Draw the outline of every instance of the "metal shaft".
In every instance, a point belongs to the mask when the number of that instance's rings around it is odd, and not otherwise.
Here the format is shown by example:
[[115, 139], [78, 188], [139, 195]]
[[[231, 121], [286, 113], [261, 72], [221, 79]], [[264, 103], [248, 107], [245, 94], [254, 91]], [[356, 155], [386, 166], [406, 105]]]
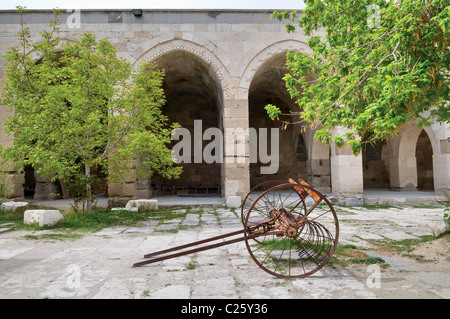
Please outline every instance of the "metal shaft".
[[[133, 264], [133, 267], [138, 267], [144, 265], [185, 255], [197, 252], [211, 249], [230, 244], [245, 240], [245, 236], [213, 244], [184, 251], [154, 258]], [[144, 258], [148, 258], [153, 257], [180, 250], [199, 245], [210, 242], [244, 233], [244, 229], [226, 234], [198, 241], [183, 245], [168, 249], [159, 251], [145, 255]], [[247, 238], [257, 237], [258, 235], [248, 236]]]

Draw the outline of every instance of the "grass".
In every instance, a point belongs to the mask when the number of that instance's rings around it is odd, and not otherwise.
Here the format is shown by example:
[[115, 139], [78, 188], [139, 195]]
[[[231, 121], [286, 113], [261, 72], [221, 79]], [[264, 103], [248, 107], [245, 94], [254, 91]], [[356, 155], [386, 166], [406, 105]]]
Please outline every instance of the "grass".
[[53, 233], [49, 233], [51, 234], [31, 235], [25, 235], [24, 238], [32, 240], [46, 239], [57, 240], [74, 239], [78, 239], [84, 237], [84, 235], [82, 234], [65, 234]]
[[196, 268], [196, 264], [192, 262], [191, 261], [188, 265], [188, 266], [184, 267], [188, 270], [194, 270]]
[[364, 264], [369, 265], [379, 263], [384, 264], [385, 262], [382, 258], [378, 257], [366, 257], [364, 258], [349, 258], [348, 261], [355, 264]]
[[395, 240], [372, 240], [370, 241], [373, 245], [378, 246], [381, 251], [393, 252], [405, 256], [412, 256], [411, 254], [414, 250], [418, 244], [432, 241], [436, 239], [436, 237], [432, 235], [426, 235], [420, 237], [416, 239], [406, 239], [397, 241]]
[[388, 209], [392, 209], [393, 208], [402, 210], [403, 208], [401, 207], [388, 205], [384, 205], [378, 204], [380, 205], [364, 205], [363, 207], [368, 210]]
[[349, 244], [344, 245], [338, 244], [334, 254], [330, 261], [330, 265], [348, 266], [350, 264], [364, 264], [368, 265], [378, 263], [384, 264], [382, 265], [386, 267], [388, 266], [382, 258], [377, 257], [373, 257], [368, 255], [355, 245]]
[[66, 211], [63, 215], [65, 220], [58, 225], [62, 227], [84, 232], [95, 232], [105, 228], [117, 226], [136, 226], [140, 222], [149, 218], [156, 217], [167, 216], [171, 219], [171, 210], [162, 209], [155, 212], [140, 212], [138, 213], [125, 210], [113, 211], [106, 209], [95, 209], [93, 213]]
[[[100, 231], [102, 229], [117, 226], [126, 226], [131, 227], [136, 226], [143, 221], [150, 219], [155, 219], [162, 223], [172, 219], [185, 217], [187, 213], [201, 213], [201, 211], [196, 211], [192, 212], [187, 209], [184, 212], [179, 210], [168, 208], [161, 208], [157, 211], [138, 212], [132, 212], [125, 210], [112, 211], [108, 209], [98, 208], [94, 208], [92, 213], [82, 212], [76, 212], [72, 209], [61, 212], [65, 219], [52, 226], [47, 226], [41, 227], [37, 224], [24, 224], [23, 219], [23, 211], [19, 210], [15, 212], [0, 210], [0, 224], [13, 224], [8, 226], [9, 230], [25, 230], [36, 231], [49, 229], [57, 231], [64, 230], [63, 234], [49, 234], [36, 236], [29, 235], [25, 238], [32, 239], [51, 239], [56, 240], [81, 238], [82, 236], [73, 233], [87, 233]], [[39, 207], [34, 205], [26, 209], [51, 209], [47, 207]]]
[[287, 250], [291, 249], [294, 250], [299, 248], [303, 248], [297, 245], [298, 241], [296, 240], [292, 240], [288, 238], [285, 238], [281, 239], [277, 239], [265, 240], [260, 243], [256, 244], [257, 246], [261, 246], [270, 251], [275, 249], [278, 250]]

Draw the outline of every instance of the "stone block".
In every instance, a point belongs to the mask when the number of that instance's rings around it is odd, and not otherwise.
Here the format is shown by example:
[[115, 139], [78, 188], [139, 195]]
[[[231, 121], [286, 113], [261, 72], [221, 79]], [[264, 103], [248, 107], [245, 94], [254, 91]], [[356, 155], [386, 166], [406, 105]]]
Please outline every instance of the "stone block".
[[450, 227], [449, 229], [450, 222], [448, 218], [444, 218], [440, 220], [431, 225], [431, 229], [434, 236], [439, 237], [444, 235], [450, 233]]
[[55, 224], [61, 220], [65, 219], [64, 218], [60, 212], [59, 210], [26, 210], [24, 214], [24, 224], [29, 224], [38, 223], [40, 227], [45, 226], [50, 226]]
[[153, 189], [144, 189], [140, 190], [136, 190], [136, 193], [135, 198], [138, 199], [146, 199], [152, 196], [153, 191], [151, 190]]
[[123, 192], [123, 187], [122, 183], [109, 183], [108, 186], [108, 193], [110, 197], [122, 196]]
[[158, 210], [158, 201], [154, 199], [150, 200], [151, 199], [139, 199], [137, 200], [131, 200], [126, 204], [125, 208], [127, 209], [138, 208], [138, 211], [154, 211]]
[[120, 207], [125, 207], [126, 205], [130, 200], [130, 198], [128, 197], [116, 197], [118, 196], [112, 197], [110, 196], [108, 199], [108, 206], [109, 208]]
[[26, 202], [5, 202], [1, 204], [1, 208], [7, 211], [13, 212], [19, 210], [25, 210], [25, 209], [28, 205], [28, 203]]
[[134, 197], [136, 194], [136, 183], [123, 183], [122, 185], [123, 189], [123, 193], [121, 195], [125, 197]]
[[226, 201], [226, 206], [229, 208], [239, 208], [241, 206], [242, 198], [239, 196], [229, 196]]
[[123, 182], [128, 183], [134, 183], [136, 180], [136, 174], [135, 170], [132, 169], [126, 172], [125, 173], [122, 178], [123, 178]]

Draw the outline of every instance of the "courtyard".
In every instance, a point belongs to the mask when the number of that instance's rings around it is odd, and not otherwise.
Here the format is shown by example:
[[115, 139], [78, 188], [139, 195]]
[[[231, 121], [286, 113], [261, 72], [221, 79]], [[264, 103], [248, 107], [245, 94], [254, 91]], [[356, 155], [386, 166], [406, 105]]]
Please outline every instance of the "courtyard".
[[235, 231], [242, 228], [239, 208], [230, 208], [205, 203], [197, 206], [193, 205], [171, 208], [170, 217], [158, 213], [135, 226], [121, 226], [105, 228], [96, 232], [82, 234], [78, 237], [58, 237], [64, 230], [60, 229], [8, 231], [8, 225], [0, 225], [0, 298], [7, 299], [23, 298], [28, 299], [208, 299], [395, 299], [450, 299], [450, 280], [449, 239], [448, 235], [436, 239], [433, 235], [434, 226], [443, 219], [444, 206], [419, 207], [372, 205], [361, 207], [335, 206], [340, 226], [339, 246], [331, 261], [317, 273], [302, 279], [282, 279], [274, 277], [260, 269], [249, 256], [244, 241], [136, 268], [132, 264], [143, 260], [144, 254]]
[[[66, 173], [80, 163], [86, 152], [76, 154], [85, 141], [95, 141], [94, 137], [104, 137], [90, 147], [96, 160], [84, 161], [85, 182], [95, 174], [99, 185], [85, 184], [86, 194], [95, 194], [103, 215], [92, 214], [99, 227], [86, 230], [74, 229], [66, 222], [50, 228], [20, 227], [24, 216], [19, 214], [17, 220], [0, 219], [0, 299], [182, 299], [186, 308], [171, 307], [170, 311], [192, 313], [191, 300], [204, 300], [347, 299], [450, 299], [449, 234], [435, 237], [437, 225], [442, 224], [450, 193], [450, 133], [447, 116], [429, 126], [420, 126], [418, 117], [403, 123], [382, 123], [383, 131], [388, 127], [394, 128], [395, 134], [365, 147], [357, 154], [338, 140], [322, 143], [315, 138], [330, 113], [310, 126], [300, 121], [298, 105], [286, 88], [287, 61], [290, 53], [305, 59], [316, 51], [309, 34], [286, 32], [285, 26], [271, 16], [271, 10], [248, 9], [240, 10], [183, 9], [175, 10], [62, 10], [60, 17], [61, 44], [69, 45], [90, 34], [110, 41], [112, 57], [126, 60], [127, 70], [138, 71], [140, 64], [149, 73], [147, 62], [155, 63], [165, 74], [158, 86], [166, 99], [152, 115], [122, 112], [121, 103], [104, 103], [115, 96], [107, 94], [90, 106], [82, 98], [72, 101], [74, 86], [63, 99], [58, 86], [71, 67], [70, 50], [53, 50], [54, 57], [25, 54], [30, 60], [23, 77], [30, 81], [30, 74], [44, 74], [45, 91], [50, 88], [57, 98], [41, 98], [41, 90], [30, 87], [37, 101], [59, 101], [60, 110], [71, 112], [64, 118], [50, 102], [38, 107], [35, 114], [15, 105], [15, 91], [25, 83], [41, 83], [37, 81], [6, 82], [0, 89], [11, 93], [11, 99], [0, 102], [0, 138], [2, 148], [24, 141], [30, 143], [19, 148], [12, 165], [0, 168], [1, 177], [10, 184], [5, 198], [28, 201], [34, 209], [57, 209], [67, 217], [74, 204], [70, 198]], [[304, 211], [270, 209], [273, 219], [256, 225], [261, 232], [284, 218], [283, 231], [292, 245], [304, 228], [320, 234], [308, 243], [324, 243], [318, 253], [309, 247], [312, 255], [327, 258], [331, 241], [336, 251], [325, 267], [305, 278], [277, 278], [264, 271], [253, 260], [245, 241], [138, 267], [132, 265], [144, 260], [144, 254], [242, 230], [241, 211], [237, 203], [261, 182], [283, 181], [303, 179], [327, 196], [334, 206], [331, 223], [339, 237], [338, 244], [325, 232], [332, 228], [310, 219], [301, 192], [290, 192], [302, 199]], [[125, 149], [137, 144], [125, 137], [148, 135], [141, 142], [169, 140], [167, 136], [150, 136], [152, 125], [147, 119], [165, 118], [181, 127], [170, 138], [171, 147], [183, 168], [181, 178], [172, 180], [163, 174], [150, 174], [154, 168], [146, 159], [153, 149], [116, 160], [124, 166], [121, 178], [112, 178], [115, 171], [109, 152], [123, 145]], [[26, 12], [9, 9], [0, 11], [0, 56], [6, 55], [19, 31], [25, 50], [28, 40], [36, 44], [54, 14], [50, 9], [33, 9]], [[385, 61], [399, 72], [396, 50], [415, 51], [417, 40], [441, 38], [430, 29], [432, 37], [416, 35], [416, 42], [386, 45], [386, 57], [372, 61], [374, 71]], [[30, 152], [39, 141], [48, 139], [48, 151], [63, 150], [62, 157], [74, 161], [44, 174], [40, 168], [48, 166], [38, 160], [60, 158]], [[366, 70], [357, 83], [356, 98], [350, 113], [367, 104], [384, 110], [386, 103], [372, 104], [377, 99], [384, 102], [369, 85], [360, 93], [358, 87], [366, 82]], [[421, 55], [411, 67], [405, 64], [407, 77], [419, 70], [435, 84], [438, 92], [447, 82], [433, 66], [420, 67]], [[131, 200], [156, 199], [160, 208], [153, 212], [111, 211], [108, 207], [122, 207]], [[83, 127], [94, 118], [101, 134], [94, 134], [90, 125], [84, 132], [89, 138], [66, 139], [73, 133], [62, 125], [69, 123]], [[0, 58], [0, 77], [13, 78], [23, 60], [12, 57], [18, 64], [10, 64], [6, 58]], [[38, 134], [37, 129], [50, 122], [44, 105], [56, 119], [71, 119], [75, 109], [80, 117]], [[129, 121], [115, 140], [108, 129], [110, 120], [120, 118]], [[102, 218], [116, 219], [141, 216], [140, 222], [106, 225]], [[317, 68], [300, 76], [307, 84], [324, 78]], [[280, 118], [276, 121], [269, 119], [266, 106], [280, 105]], [[349, 35], [370, 26], [368, 20], [362, 19], [359, 28], [343, 27]], [[55, 82], [48, 81], [45, 65], [52, 61]], [[325, 78], [346, 79], [326, 67]], [[337, 126], [333, 134], [347, 136], [348, 128]], [[4, 126], [13, 114], [24, 122]], [[440, 67], [438, 55], [431, 53], [426, 64], [435, 60], [435, 66]], [[375, 37], [353, 48], [361, 48], [385, 36]], [[82, 85], [82, 89], [91, 102], [91, 86]], [[72, 146], [57, 147], [56, 141], [72, 141]], [[128, 129], [137, 127], [136, 123], [144, 124], [134, 136]], [[20, 32], [22, 21], [26, 23], [29, 36]], [[394, 102], [387, 115], [411, 113], [397, 113]], [[363, 131], [372, 134], [367, 126], [371, 121], [364, 119]], [[49, 139], [50, 135], [59, 130], [64, 134]], [[325, 260], [311, 258], [313, 266]], [[320, 216], [320, 201], [313, 199]], [[393, 13], [404, 9], [392, 6]], [[25, 89], [26, 102], [32, 101]], [[298, 257], [302, 268], [305, 257]], [[340, 74], [348, 74], [346, 65]], [[90, 72], [82, 74], [90, 81]], [[111, 70], [100, 65], [97, 70]], [[426, 87], [420, 93], [433, 91]], [[290, 259], [281, 263], [290, 266]], [[391, 78], [380, 73], [381, 79]]]

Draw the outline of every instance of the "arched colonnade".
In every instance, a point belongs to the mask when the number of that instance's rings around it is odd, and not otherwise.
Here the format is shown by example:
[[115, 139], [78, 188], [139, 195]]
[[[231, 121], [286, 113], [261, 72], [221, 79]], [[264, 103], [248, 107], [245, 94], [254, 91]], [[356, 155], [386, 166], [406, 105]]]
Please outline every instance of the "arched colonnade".
[[[449, 189], [448, 154], [440, 150], [448, 134], [445, 127], [438, 125], [419, 129], [415, 123], [410, 123], [400, 131], [400, 135], [375, 145], [369, 146], [358, 156], [353, 156], [347, 147], [339, 149], [334, 145], [328, 146], [313, 139], [314, 133], [309, 127], [295, 124], [282, 129], [280, 121], [270, 121], [264, 109], [265, 104], [276, 104], [286, 112], [296, 112], [296, 106], [287, 93], [282, 78], [286, 71], [284, 64], [287, 51], [296, 51], [309, 54], [310, 50], [306, 43], [292, 39], [262, 43], [238, 61], [231, 61], [217, 46], [194, 34], [184, 34], [182, 38], [151, 39], [131, 55], [137, 64], [143, 60], [152, 61], [166, 70], [165, 90], [168, 102], [164, 110], [170, 121], [178, 122], [191, 133], [189, 142], [182, 152], [190, 151], [191, 160], [181, 163], [185, 172], [180, 180], [168, 181], [156, 176], [149, 182], [136, 181], [135, 197], [147, 197], [151, 193], [163, 194], [172, 193], [219, 194], [223, 197], [236, 196], [244, 197], [253, 186], [260, 182], [273, 179], [302, 178], [321, 191], [334, 194], [341, 202], [348, 198], [361, 198], [365, 188], [385, 188], [399, 190], [435, 190], [445, 194]], [[208, 129], [215, 129], [222, 132], [221, 143], [213, 144], [213, 136], [204, 136]], [[209, 162], [201, 156], [214, 155], [215, 161]], [[215, 147], [212, 153], [205, 154], [208, 144]], [[138, 185], [144, 185], [142, 193]]]

